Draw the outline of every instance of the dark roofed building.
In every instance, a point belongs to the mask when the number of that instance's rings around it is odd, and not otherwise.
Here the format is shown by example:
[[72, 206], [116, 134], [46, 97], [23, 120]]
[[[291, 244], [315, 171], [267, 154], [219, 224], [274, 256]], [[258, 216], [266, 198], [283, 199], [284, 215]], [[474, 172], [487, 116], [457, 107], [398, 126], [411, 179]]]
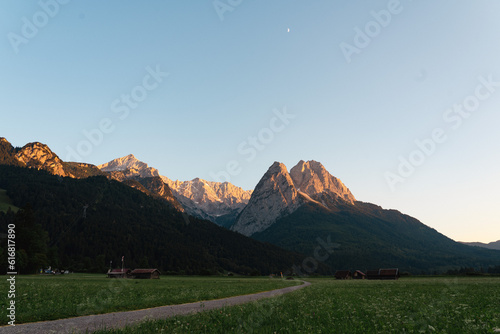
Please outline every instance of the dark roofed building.
[[131, 276], [136, 279], [159, 279], [161, 274], [159, 270], [157, 269], [135, 269], [131, 272]]
[[381, 270], [376, 269], [378, 270], [368, 270], [366, 273], [366, 278], [369, 279], [379, 279], [379, 271]]
[[121, 269], [116, 269], [108, 270], [107, 275], [108, 278], [130, 278], [131, 270], [132, 269], [123, 269], [119, 268]]
[[369, 270], [367, 272], [367, 279], [371, 279], [390, 280], [396, 280], [400, 277], [399, 270], [398, 268], [391, 268], [393, 269], [389, 269]]
[[365, 274], [359, 270], [356, 270], [353, 275], [353, 279], [364, 279], [366, 278], [366, 274]]
[[380, 279], [390, 279], [395, 280], [399, 278], [399, 270], [396, 268], [392, 268], [394, 269], [380, 269], [379, 278]]
[[351, 277], [351, 272], [348, 270], [338, 270], [340, 271], [336, 271], [335, 275], [333, 276], [337, 279], [350, 279]]

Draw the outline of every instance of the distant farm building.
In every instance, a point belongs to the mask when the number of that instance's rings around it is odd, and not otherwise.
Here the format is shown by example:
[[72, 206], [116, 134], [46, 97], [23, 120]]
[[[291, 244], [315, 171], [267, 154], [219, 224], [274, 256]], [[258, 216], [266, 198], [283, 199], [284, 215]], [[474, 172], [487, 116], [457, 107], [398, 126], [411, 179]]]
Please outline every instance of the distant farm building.
[[367, 273], [367, 279], [391, 280], [396, 280], [400, 277], [399, 270], [398, 268], [391, 268], [393, 269], [388, 269], [368, 270]]
[[356, 270], [353, 274], [353, 276], [352, 274], [353, 279], [364, 279], [366, 278], [366, 274], [365, 274], [359, 270]]
[[380, 269], [380, 279], [388, 279], [395, 280], [399, 278], [400, 276], [399, 271], [396, 267], [395, 269]]
[[341, 279], [343, 280], [352, 278], [351, 277], [351, 272], [348, 270], [339, 270], [338, 272], [337, 270], [334, 276], [337, 279]]
[[379, 270], [368, 270], [366, 273], [366, 278], [369, 279], [379, 279]]
[[135, 269], [131, 272], [131, 276], [136, 279], [159, 279], [161, 274], [159, 270], [157, 269]]
[[131, 269], [112, 269], [108, 270], [107, 275], [108, 278], [130, 278], [131, 276]]

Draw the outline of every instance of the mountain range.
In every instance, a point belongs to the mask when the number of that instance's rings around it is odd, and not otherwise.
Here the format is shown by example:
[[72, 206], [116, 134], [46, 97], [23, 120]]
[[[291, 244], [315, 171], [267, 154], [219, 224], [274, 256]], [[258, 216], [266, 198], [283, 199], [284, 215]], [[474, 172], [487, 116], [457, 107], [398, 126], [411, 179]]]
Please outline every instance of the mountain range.
[[[273, 163], [261, 179], [253, 191], [245, 190], [227, 182], [211, 182], [198, 178], [188, 181], [174, 181], [160, 174], [158, 170], [137, 159], [134, 155], [129, 155], [98, 166], [82, 163], [64, 162], [44, 144], [30, 143], [21, 148], [14, 148], [5, 138], [0, 138], [0, 164], [43, 170], [58, 177], [81, 179], [105, 178], [109, 181], [118, 181], [129, 188], [134, 188], [153, 200], [160, 200], [174, 212], [184, 215], [183, 219], [208, 220], [235, 232], [242, 237], [274, 245], [291, 252], [303, 254], [302, 267], [294, 267], [296, 273], [306, 267], [305, 263], [314, 263], [314, 271], [325, 271], [336, 269], [366, 269], [382, 267], [398, 267], [403, 270], [416, 273], [444, 272], [461, 267], [485, 268], [500, 265], [500, 251], [470, 246], [455, 242], [414, 218], [393, 210], [385, 210], [376, 205], [358, 201], [346, 186], [317, 161], [301, 161], [288, 172], [287, 167], [279, 162]], [[13, 200], [14, 204], [19, 207], [24, 204]], [[11, 187], [8, 194], [16, 190]]]
[[161, 176], [158, 170], [148, 166], [147, 164], [136, 159], [134, 155], [130, 155], [110, 161], [110, 162], [97, 166], [101, 171], [109, 173], [113, 179], [120, 181], [131, 180], [138, 180], [152, 177], [161, 179], [170, 188], [172, 193], [175, 198], [185, 210], [189, 214], [196, 217], [209, 220], [222, 226], [229, 226], [249, 201], [252, 191], [246, 191], [227, 182], [222, 183], [218, 182], [211, 182], [198, 178], [188, 181], [174, 181], [165, 176]]
[[[284, 250], [268, 243], [260, 242], [218, 226], [211, 222], [188, 215], [166, 198], [147, 189], [157, 187], [167, 193], [171, 189], [163, 182], [159, 185], [157, 177], [130, 179], [119, 182], [95, 166], [84, 164], [71, 163], [71, 177], [66, 169], [68, 164], [62, 161], [42, 144], [29, 144], [24, 148], [15, 148], [3, 138], [0, 142], [0, 202], [5, 202], [7, 209], [0, 211], [0, 233], [7, 233], [7, 226], [13, 223], [16, 227], [16, 269], [21, 273], [35, 273], [42, 267], [49, 266], [83, 272], [106, 272], [110, 259], [119, 267], [122, 256], [130, 267], [154, 267], [171, 274], [215, 274], [230, 271], [248, 275], [286, 272], [305, 257], [298, 253]], [[29, 156], [28, 163], [19, 160], [18, 156], [25, 156], [26, 151], [32, 152], [32, 147], [36, 147], [36, 152]], [[318, 273], [330, 274], [331, 268], [321, 263]], [[0, 255], [7, 250], [6, 239], [2, 238], [0, 242]], [[7, 267], [7, 256], [2, 256], [0, 261], [4, 272]], [[96, 175], [84, 177], [90, 169]], [[43, 157], [37, 162], [37, 156]]]
[[500, 250], [500, 240], [497, 241], [488, 243], [474, 242], [461, 242], [461, 243], [466, 245], [479, 247], [496, 250]]

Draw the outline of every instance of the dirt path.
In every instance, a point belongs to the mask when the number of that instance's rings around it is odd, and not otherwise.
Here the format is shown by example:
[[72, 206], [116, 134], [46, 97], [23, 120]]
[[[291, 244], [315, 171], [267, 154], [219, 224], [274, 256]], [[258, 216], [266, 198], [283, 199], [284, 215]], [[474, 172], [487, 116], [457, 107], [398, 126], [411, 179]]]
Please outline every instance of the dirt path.
[[158, 319], [181, 315], [191, 314], [223, 307], [237, 305], [265, 298], [273, 297], [297, 290], [310, 285], [309, 281], [303, 283], [305, 284], [270, 291], [247, 295], [238, 296], [215, 300], [184, 304], [158, 307], [147, 309], [87, 316], [51, 321], [23, 324], [14, 327], [10, 326], [0, 327], [0, 333], [13, 333], [32, 334], [55, 333], [79, 333], [92, 332], [99, 329], [108, 328], [119, 328], [149, 319]]

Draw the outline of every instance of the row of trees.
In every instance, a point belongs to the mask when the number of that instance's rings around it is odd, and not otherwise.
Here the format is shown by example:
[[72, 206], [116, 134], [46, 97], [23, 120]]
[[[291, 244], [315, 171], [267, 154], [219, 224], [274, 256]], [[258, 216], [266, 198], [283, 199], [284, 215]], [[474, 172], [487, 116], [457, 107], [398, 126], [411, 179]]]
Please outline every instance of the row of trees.
[[495, 265], [497, 266], [490, 266], [487, 268], [480, 267], [482, 268], [477, 269], [470, 267], [462, 267], [459, 269], [449, 270], [445, 273], [448, 275], [472, 275], [493, 274], [500, 274], [500, 265]]
[[[49, 251], [48, 244], [49, 237], [47, 232], [43, 229], [41, 225], [36, 222], [33, 211], [29, 205], [26, 208], [15, 213], [9, 209], [6, 213], [0, 212], [0, 224], [4, 234], [7, 232], [7, 226], [14, 224], [15, 236], [16, 260], [16, 269], [18, 273], [33, 273], [50, 263], [55, 253]], [[0, 253], [3, 255], [7, 253], [7, 240], [5, 237], [0, 247]], [[2, 270], [6, 272], [8, 256], [2, 256]]]

